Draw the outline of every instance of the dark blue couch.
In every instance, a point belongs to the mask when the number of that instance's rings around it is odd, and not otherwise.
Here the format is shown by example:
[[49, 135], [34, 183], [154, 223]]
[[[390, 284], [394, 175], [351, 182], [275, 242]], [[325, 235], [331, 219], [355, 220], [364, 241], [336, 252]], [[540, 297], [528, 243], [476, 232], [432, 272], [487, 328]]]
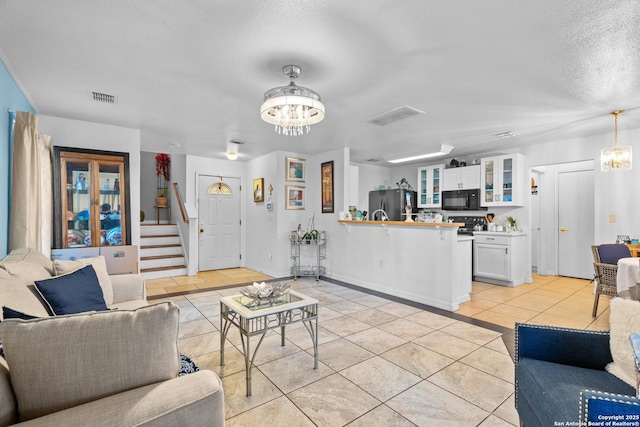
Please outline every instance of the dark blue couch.
[[640, 400], [635, 398], [636, 392], [633, 387], [605, 371], [605, 366], [612, 361], [609, 344], [609, 332], [572, 329], [517, 323], [515, 334], [515, 397], [516, 407], [521, 423], [524, 427], [571, 425], [600, 425], [605, 426], [607, 421], [639, 423], [625, 425], [640, 425]]

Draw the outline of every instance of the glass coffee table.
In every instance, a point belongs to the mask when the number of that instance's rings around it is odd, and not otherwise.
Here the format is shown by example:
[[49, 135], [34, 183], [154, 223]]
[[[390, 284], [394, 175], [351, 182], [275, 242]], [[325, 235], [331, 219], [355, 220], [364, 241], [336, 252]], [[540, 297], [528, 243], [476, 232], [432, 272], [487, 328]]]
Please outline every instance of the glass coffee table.
[[[314, 369], [318, 370], [318, 301], [298, 292], [291, 291], [283, 296], [272, 298], [260, 298], [256, 299], [241, 295], [226, 296], [220, 299], [220, 320], [221, 324], [220, 345], [220, 365], [224, 367], [224, 343], [231, 325], [235, 325], [240, 331], [245, 362], [246, 380], [246, 395], [251, 397], [251, 373], [255, 358], [260, 346], [269, 330], [281, 327], [281, 345], [285, 346], [285, 326], [291, 324], [302, 322], [309, 333], [313, 342], [314, 354]], [[261, 336], [253, 352], [251, 351], [250, 338], [256, 336]]]

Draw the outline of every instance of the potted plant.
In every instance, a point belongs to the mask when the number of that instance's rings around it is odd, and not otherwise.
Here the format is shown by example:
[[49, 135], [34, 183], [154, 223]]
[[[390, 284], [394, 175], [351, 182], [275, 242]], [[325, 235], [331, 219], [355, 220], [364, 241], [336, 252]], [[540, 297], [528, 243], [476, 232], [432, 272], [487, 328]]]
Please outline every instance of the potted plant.
[[310, 244], [312, 240], [314, 241], [318, 240], [319, 234], [320, 233], [316, 230], [314, 228], [313, 230], [306, 232], [304, 236], [304, 240], [306, 240], [306, 244]]
[[156, 162], [156, 171], [158, 183], [156, 200], [157, 206], [166, 206], [167, 202], [167, 193], [168, 183], [170, 179], [170, 158], [168, 154], [164, 153], [158, 153], [155, 158]]
[[509, 225], [509, 229], [513, 231], [516, 231], [517, 229], [517, 223], [516, 219], [510, 216], [507, 216], [506, 219]]

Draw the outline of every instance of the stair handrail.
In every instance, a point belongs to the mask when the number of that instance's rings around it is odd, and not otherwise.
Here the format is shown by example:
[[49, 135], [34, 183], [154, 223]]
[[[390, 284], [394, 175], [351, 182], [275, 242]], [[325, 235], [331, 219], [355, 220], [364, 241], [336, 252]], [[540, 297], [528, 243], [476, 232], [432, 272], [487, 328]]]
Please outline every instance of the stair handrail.
[[184, 206], [177, 182], [173, 183], [174, 192], [176, 196], [180, 210], [183, 222], [188, 225], [189, 221], [189, 220], [186, 214]]

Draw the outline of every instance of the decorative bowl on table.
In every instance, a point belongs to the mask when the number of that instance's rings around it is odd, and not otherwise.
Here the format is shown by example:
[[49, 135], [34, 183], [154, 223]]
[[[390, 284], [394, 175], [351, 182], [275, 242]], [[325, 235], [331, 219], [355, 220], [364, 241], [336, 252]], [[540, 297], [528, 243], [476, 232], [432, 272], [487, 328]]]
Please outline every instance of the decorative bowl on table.
[[240, 289], [240, 292], [247, 297], [255, 299], [268, 298], [276, 298], [286, 294], [290, 291], [291, 283], [282, 282], [268, 283], [262, 282], [260, 283], [254, 282], [253, 285], [244, 287]]

